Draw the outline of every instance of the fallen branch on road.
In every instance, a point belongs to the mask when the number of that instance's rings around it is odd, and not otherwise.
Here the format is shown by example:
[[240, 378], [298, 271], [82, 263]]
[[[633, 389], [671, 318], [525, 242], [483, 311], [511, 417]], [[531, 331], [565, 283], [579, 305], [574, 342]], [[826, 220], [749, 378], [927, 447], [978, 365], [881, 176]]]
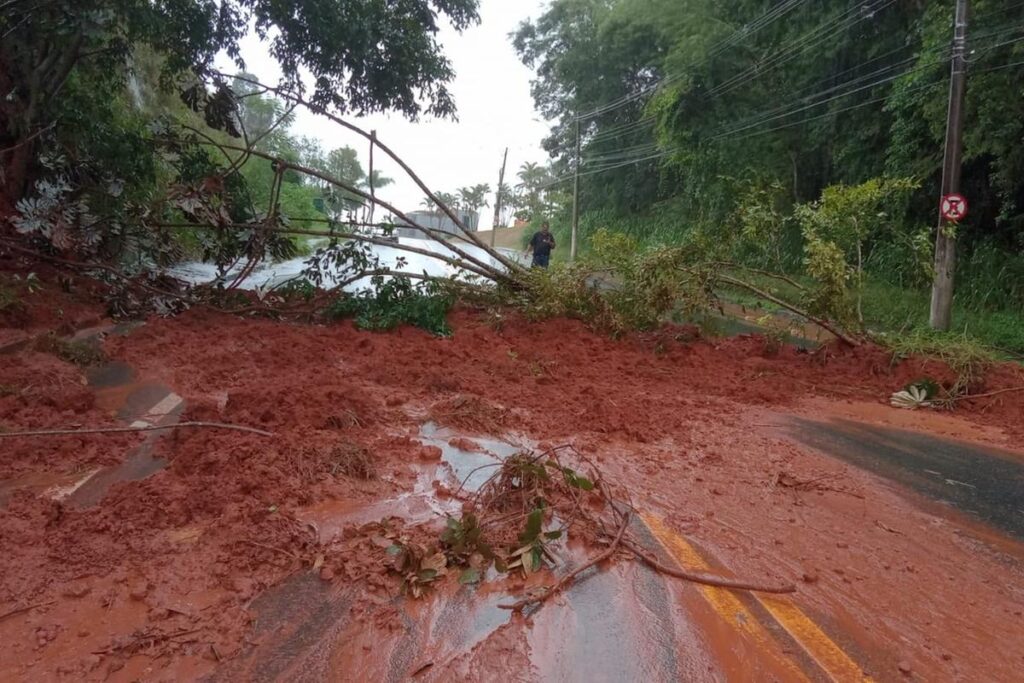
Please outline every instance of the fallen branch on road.
[[854, 347], [859, 345], [858, 341], [841, 331], [838, 327], [822, 318], [818, 317], [750, 284], [728, 276], [719, 274], [717, 279], [726, 284], [744, 289], [759, 297], [776, 304], [815, 324], [836, 336], [841, 341], [849, 346]]
[[184, 428], [208, 428], [237, 431], [272, 437], [274, 433], [245, 426], [211, 422], [202, 422], [195, 421], [164, 425], [155, 425], [143, 427], [121, 427], [78, 429], [50, 430], [39, 430], [15, 432], [0, 432], [0, 438], [30, 437], [76, 435], [119, 433], [144, 432]]
[[613, 556], [623, 542], [623, 537], [629, 522], [629, 512], [623, 514], [618, 531], [613, 541], [605, 551], [595, 556], [563, 577], [553, 586], [549, 588], [539, 596], [522, 599], [510, 605], [498, 604], [498, 608], [521, 612], [525, 607], [535, 604], [541, 604], [571, 584], [576, 577], [591, 568], [600, 564]]
[[957, 402], [965, 400], [994, 397], [995, 396], [1013, 392], [1019, 392], [1024, 391], [1024, 387], [1012, 387], [979, 394], [965, 394], [958, 396], [951, 397], [951, 402]]
[[731, 579], [707, 574], [691, 572], [667, 566], [661, 563], [631, 540], [625, 539], [622, 544], [641, 560], [657, 572], [687, 581], [699, 584], [723, 588], [752, 591], [775, 594], [784, 594], [796, 592], [796, 586], [792, 584], [777, 586], [736, 579]]

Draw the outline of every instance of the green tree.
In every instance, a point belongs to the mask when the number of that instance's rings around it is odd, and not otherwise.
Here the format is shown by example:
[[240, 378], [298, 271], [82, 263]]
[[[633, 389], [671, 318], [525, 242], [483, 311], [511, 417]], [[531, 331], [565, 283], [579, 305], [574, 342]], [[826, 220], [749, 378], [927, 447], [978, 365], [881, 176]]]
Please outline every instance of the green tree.
[[[583, 225], [620, 225], [645, 242], [704, 240], [716, 244], [734, 244], [737, 212], [753, 198], [742, 187], [774, 188], [770, 211], [745, 218], [773, 222], [775, 262], [802, 263], [805, 236], [790, 219], [793, 206], [818, 200], [830, 186], [856, 187], [883, 177], [913, 178], [918, 184], [897, 216], [907, 224], [899, 231], [872, 231], [862, 243], [866, 265], [883, 277], [904, 281], [920, 245], [919, 225], [934, 225], [944, 136], [953, 4], [868, 2], [855, 6], [844, 0], [809, 3], [766, 3], [760, 0], [553, 0], [539, 17], [522, 25], [512, 40], [523, 62], [536, 70], [532, 90], [536, 106], [553, 124], [545, 141], [556, 179], [570, 176], [578, 115], [581, 133]], [[1019, 142], [1024, 131], [1024, 101], [1020, 96], [1024, 42], [1018, 37], [1024, 6], [1012, 0], [975, 0], [972, 7], [963, 186], [973, 205], [968, 219], [958, 227], [964, 263], [978, 264], [972, 254], [1004, 254], [989, 261], [1005, 274], [1024, 272], [1024, 259], [1015, 268], [1009, 255], [1024, 248], [1024, 159]], [[1014, 306], [1015, 277], [986, 278], [985, 282], [1005, 293], [999, 299]], [[966, 293], [985, 289], [964, 284]], [[763, 249], [747, 251], [763, 260]]]
[[[95, 76], [108, 96], [126, 81], [129, 57], [139, 48], [148, 47], [164, 60], [165, 87], [184, 88], [192, 106], [203, 111], [209, 124], [233, 130], [230, 83], [213, 68], [216, 56], [224, 52], [240, 63], [240, 41], [251, 29], [269, 44], [269, 51], [280, 64], [285, 84], [299, 88], [302, 72], [315, 74], [311, 97], [317, 104], [360, 114], [389, 109], [414, 117], [423, 111], [440, 116], [452, 115], [455, 107], [446, 85], [453, 73], [436, 40], [440, 24], [445, 20], [461, 30], [478, 20], [476, 0], [406, 0], [386, 3], [367, 0], [294, 0], [233, 0], [153, 3], [148, 0], [124, 0], [113, 5], [102, 0], [8, 0], [0, 17], [0, 121], [0, 148], [6, 170], [0, 199], [9, 204], [21, 197], [30, 172], [34, 172], [42, 133], [54, 129], [60, 135], [59, 104], [63, 90], [76, 78]], [[188, 79], [199, 86], [189, 88]]]
[[487, 196], [491, 192], [489, 184], [479, 184], [462, 188], [458, 190], [458, 194], [461, 208], [470, 212], [479, 213], [480, 209], [490, 205]]

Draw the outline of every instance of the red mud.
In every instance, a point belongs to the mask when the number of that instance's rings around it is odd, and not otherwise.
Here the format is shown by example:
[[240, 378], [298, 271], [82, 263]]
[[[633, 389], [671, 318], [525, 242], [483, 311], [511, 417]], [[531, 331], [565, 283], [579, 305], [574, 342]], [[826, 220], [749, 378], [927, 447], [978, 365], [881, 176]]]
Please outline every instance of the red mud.
[[[745, 578], [807, 576], [797, 599], [801, 608], [845, 634], [877, 679], [894, 679], [898, 658], [924, 679], [1011, 678], [1021, 665], [1020, 572], [1004, 559], [866, 474], [791, 444], [768, 428], [778, 410], [807, 410], [806, 398], [843, 398], [883, 405], [891, 392], [924, 374], [949, 380], [948, 372], [928, 362], [891, 363], [888, 354], [874, 347], [809, 354], [790, 349], [764, 359], [762, 340], [747, 337], [689, 344], [674, 329], [615, 342], [564, 319], [534, 325], [511, 319], [498, 332], [472, 311], [454, 313], [454, 338], [438, 339], [411, 328], [387, 334], [362, 333], [347, 324], [324, 327], [291, 325], [194, 310], [173, 319], [155, 319], [126, 337], [106, 340], [107, 354], [181, 394], [189, 405], [184, 419], [231, 422], [276, 432], [272, 438], [226, 431], [179, 431], [157, 441], [156, 453], [170, 465], [146, 480], [116, 484], [97, 508], [74, 510], [25, 490], [15, 492], [0, 517], [0, 613], [35, 604], [37, 609], [0, 619], [0, 679], [37, 680], [62, 672], [86, 679], [192, 679], [240, 653], [251, 628], [250, 600], [294, 572], [312, 567], [331, 583], [362, 586], [370, 609], [398, 585], [383, 575], [384, 544], [375, 526], [323, 538], [307, 512], [335, 502], [352, 511], [413, 489], [420, 466], [436, 467], [436, 455], [414, 439], [427, 416], [486, 420], [544, 443], [572, 442], [632, 488], [635, 500]], [[39, 372], [55, 376], [44, 392], [0, 398], [0, 421], [9, 429], [102, 421], [79, 377], [51, 357], [26, 351], [0, 360], [0, 382], [27, 386]], [[103, 463], [124, 456], [133, 441], [93, 437], [68, 441], [4, 441], [0, 477]], [[511, 662], [525, 667], [528, 623], [516, 621], [460, 659], [457, 671], [475, 677], [507, 674]], [[959, 419], [1019, 441], [1024, 434], [1024, 393], [961, 404]], [[366, 481], [337, 475], [330, 460], [333, 445], [355, 443], [373, 453], [377, 478]], [[778, 485], [780, 473], [805, 481], [825, 472], [837, 474], [831, 490], [800, 490]], [[1024, 384], [1019, 367], [994, 369], [982, 391]], [[870, 656], [878, 642], [891, 644], [897, 655]], [[681, 585], [672, 590], [684, 610]], [[445, 678], [443, 666], [425, 677]]]

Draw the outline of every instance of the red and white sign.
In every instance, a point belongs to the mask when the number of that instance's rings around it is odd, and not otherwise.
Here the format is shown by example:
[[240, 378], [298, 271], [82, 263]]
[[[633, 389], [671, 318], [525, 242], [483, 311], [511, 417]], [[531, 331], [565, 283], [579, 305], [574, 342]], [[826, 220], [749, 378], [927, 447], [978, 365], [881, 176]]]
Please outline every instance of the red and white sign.
[[943, 197], [941, 204], [941, 214], [947, 221], [957, 222], [966, 217], [968, 209], [968, 204], [966, 198], [959, 194], [951, 194]]

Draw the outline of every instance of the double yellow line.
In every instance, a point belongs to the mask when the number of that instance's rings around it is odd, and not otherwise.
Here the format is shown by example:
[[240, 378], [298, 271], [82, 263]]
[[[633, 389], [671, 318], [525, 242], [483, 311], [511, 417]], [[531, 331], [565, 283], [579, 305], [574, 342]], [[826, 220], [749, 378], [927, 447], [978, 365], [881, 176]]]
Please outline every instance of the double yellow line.
[[[860, 666], [815, 623], [789, 600], [783, 597], [751, 593], [754, 597], [790, 635], [816, 664], [834, 681], [843, 683], [850, 682], [867, 683], [873, 680], [862, 671]], [[701, 594], [724, 621], [748, 637], [771, 654], [777, 654], [779, 647], [771, 634], [730, 589], [698, 585]], [[643, 513], [639, 516], [657, 540], [681, 567], [688, 570], [706, 571], [712, 568], [692, 545], [666, 525], [663, 520], [649, 513]], [[794, 676], [802, 680], [810, 680], [796, 662], [792, 662]]]

